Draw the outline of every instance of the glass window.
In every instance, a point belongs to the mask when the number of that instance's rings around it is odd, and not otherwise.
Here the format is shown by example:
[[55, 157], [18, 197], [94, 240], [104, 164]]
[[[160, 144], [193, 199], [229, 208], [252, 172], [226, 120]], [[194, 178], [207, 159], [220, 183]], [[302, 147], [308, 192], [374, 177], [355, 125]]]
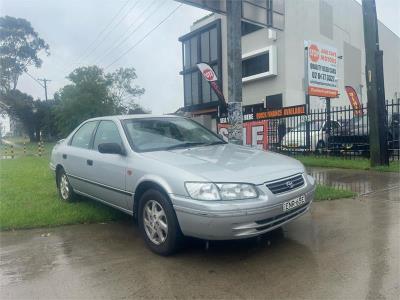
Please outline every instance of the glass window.
[[198, 53], [197, 49], [198, 45], [198, 37], [196, 36], [192, 38], [191, 38], [190, 42], [191, 54], [191, 64], [190, 64], [192, 67], [196, 65], [198, 62]]
[[189, 73], [184, 75], [184, 89], [185, 105], [191, 105], [191, 74]]
[[217, 60], [218, 58], [218, 41], [217, 30], [218, 29], [214, 28], [210, 30], [210, 61]]
[[186, 148], [194, 146], [207, 146], [215, 144], [224, 144], [225, 142], [212, 132], [195, 122], [191, 120], [183, 118], [174, 118], [161, 118], [139, 119], [128, 119], [123, 121], [133, 149], [140, 152], [145, 151], [157, 151], [171, 149]]
[[199, 92], [198, 79], [198, 75], [199, 75], [198, 71], [191, 73], [191, 82], [192, 100], [192, 104], [199, 104]]
[[211, 88], [209, 83], [201, 76], [202, 92], [202, 101], [203, 103], [207, 103], [210, 102], [211, 98], [210, 91]]
[[121, 137], [120, 137], [118, 129], [116, 125], [113, 121], [101, 121], [96, 132], [93, 148], [98, 151], [98, 145], [104, 143], [116, 143], [123, 147], [123, 145]]
[[242, 21], [241, 26], [242, 36], [245, 35], [246, 35], [255, 31], [262, 29], [263, 27], [253, 24], [248, 22]]
[[201, 61], [204, 62], [208, 62], [210, 58], [210, 52], [209, 35], [209, 31], [207, 31], [201, 34]]
[[189, 40], [187, 40], [183, 43], [184, 51], [184, 69], [190, 68], [190, 45]]
[[90, 144], [91, 138], [94, 130], [98, 122], [96, 121], [92, 121], [86, 123], [80, 127], [74, 135], [73, 137], [70, 145], [76, 147], [88, 149]]
[[260, 55], [249, 58], [242, 61], [242, 78], [262, 73], [270, 71], [269, 70], [269, 53], [265, 53]]

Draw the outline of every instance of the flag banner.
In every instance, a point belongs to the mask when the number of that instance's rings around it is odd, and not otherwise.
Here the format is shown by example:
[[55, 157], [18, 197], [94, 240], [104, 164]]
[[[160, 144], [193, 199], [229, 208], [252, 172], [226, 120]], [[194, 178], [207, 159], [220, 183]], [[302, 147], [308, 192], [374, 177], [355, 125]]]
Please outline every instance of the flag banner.
[[218, 84], [218, 79], [214, 71], [208, 64], [204, 63], [198, 63], [197, 66], [203, 77], [206, 81], [208, 81], [211, 87], [218, 97], [219, 100], [225, 105], [226, 105], [226, 101], [222, 91], [219, 85]]
[[355, 116], [356, 115], [362, 115], [363, 113], [362, 109], [361, 104], [358, 98], [357, 93], [352, 86], [345, 86], [345, 89], [349, 98], [349, 100], [353, 108]]

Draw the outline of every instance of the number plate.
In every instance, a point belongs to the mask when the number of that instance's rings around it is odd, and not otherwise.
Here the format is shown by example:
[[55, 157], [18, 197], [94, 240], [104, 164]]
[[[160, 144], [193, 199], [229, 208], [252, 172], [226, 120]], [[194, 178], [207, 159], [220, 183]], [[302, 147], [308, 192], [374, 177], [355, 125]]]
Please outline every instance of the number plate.
[[288, 211], [293, 209], [299, 206], [300, 206], [305, 203], [305, 196], [303, 195], [301, 196], [283, 203], [283, 211]]

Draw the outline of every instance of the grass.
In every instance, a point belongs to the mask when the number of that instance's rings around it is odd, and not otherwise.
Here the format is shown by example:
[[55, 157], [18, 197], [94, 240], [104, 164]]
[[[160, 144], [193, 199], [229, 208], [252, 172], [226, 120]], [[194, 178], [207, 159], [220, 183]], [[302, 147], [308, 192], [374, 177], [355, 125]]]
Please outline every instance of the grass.
[[[97, 223], [125, 219], [129, 217], [116, 210], [94, 201], [82, 198], [83, 199], [73, 203], [65, 203], [59, 200], [52, 171], [49, 168], [49, 160], [48, 155], [44, 157], [30, 156], [21, 157], [13, 159], [0, 160], [0, 229], [5, 230], [29, 228], [57, 226], [61, 225], [85, 223]], [[354, 197], [354, 193], [325, 186], [318, 186], [315, 199], [317, 201], [349, 197]]]
[[315, 194], [314, 202], [315, 201], [332, 200], [345, 198], [349, 198], [357, 196], [357, 193], [347, 190], [337, 189], [330, 186], [322, 185], [318, 185]]
[[380, 166], [378, 167], [370, 167], [370, 161], [366, 159], [347, 159], [332, 157], [304, 156], [299, 155], [295, 157], [300, 161], [306, 166], [311, 167], [316, 167], [339, 168], [347, 169], [370, 170], [382, 172], [400, 172], [400, 161], [391, 161], [389, 167]]
[[73, 203], [65, 203], [59, 200], [53, 176], [48, 164], [49, 162], [48, 157], [40, 157], [28, 156], [15, 159], [0, 160], [0, 230], [54, 226], [81, 223], [94, 223], [103, 222], [127, 218], [124, 214], [94, 201], [84, 199]]

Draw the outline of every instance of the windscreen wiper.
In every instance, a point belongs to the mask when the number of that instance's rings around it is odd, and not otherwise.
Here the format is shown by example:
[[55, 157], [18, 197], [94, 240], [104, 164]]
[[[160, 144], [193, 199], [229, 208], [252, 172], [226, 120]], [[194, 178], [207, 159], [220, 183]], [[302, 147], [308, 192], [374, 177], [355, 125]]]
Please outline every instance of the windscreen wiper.
[[189, 147], [193, 146], [202, 145], [206, 145], [205, 143], [201, 142], [184, 142], [186, 143], [181, 143], [170, 146], [164, 148], [165, 150], [169, 150], [173, 149]]

